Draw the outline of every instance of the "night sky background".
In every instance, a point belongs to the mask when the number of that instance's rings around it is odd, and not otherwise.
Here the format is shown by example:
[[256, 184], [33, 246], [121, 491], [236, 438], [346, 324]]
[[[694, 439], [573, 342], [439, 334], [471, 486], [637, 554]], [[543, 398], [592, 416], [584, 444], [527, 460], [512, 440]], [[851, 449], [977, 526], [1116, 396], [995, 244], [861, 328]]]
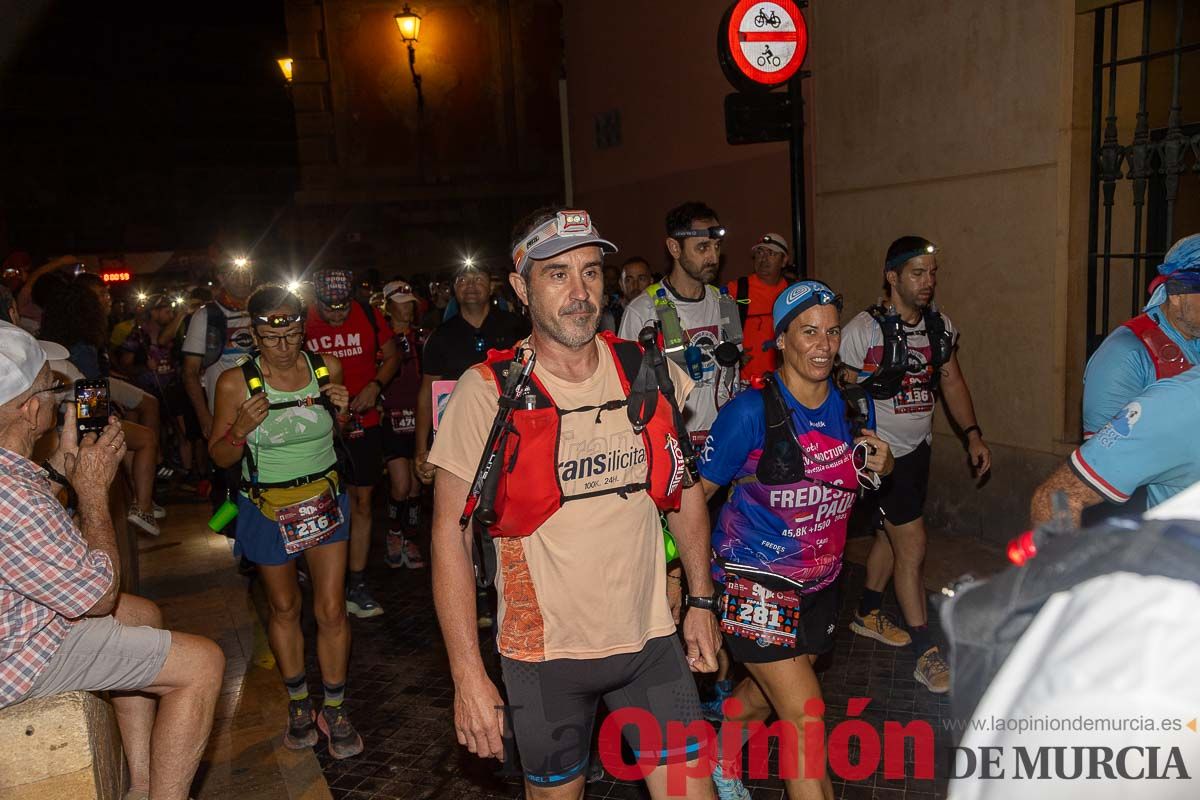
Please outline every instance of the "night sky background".
[[288, 92], [275, 59], [285, 54], [287, 45], [283, 3], [264, 0], [183, 4], [156, 2], [84, 3], [61, 0], [0, 0], [0, 192], [0, 255], [16, 248], [29, 250], [35, 259], [65, 252], [110, 252], [206, 248], [215, 238], [242, 241], [261, 235], [288, 204], [297, 185], [295, 124]]

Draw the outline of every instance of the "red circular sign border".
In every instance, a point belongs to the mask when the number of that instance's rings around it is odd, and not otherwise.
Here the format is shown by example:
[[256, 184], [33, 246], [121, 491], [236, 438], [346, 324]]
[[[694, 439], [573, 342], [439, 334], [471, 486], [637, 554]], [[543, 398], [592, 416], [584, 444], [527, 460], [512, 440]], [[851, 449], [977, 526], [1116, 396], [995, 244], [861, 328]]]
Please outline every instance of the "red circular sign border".
[[790, 13], [795, 21], [797, 38], [796, 51], [798, 58], [794, 56], [789, 66], [782, 70], [774, 72], [766, 72], [751, 64], [742, 52], [738, 37], [741, 22], [748, 13], [750, 9], [765, 0], [738, 0], [732, 10], [726, 33], [726, 39], [730, 55], [739, 71], [747, 78], [758, 84], [771, 87], [783, 84], [798, 72], [807, 54], [807, 24], [797, 4], [791, 0], [769, 0]]

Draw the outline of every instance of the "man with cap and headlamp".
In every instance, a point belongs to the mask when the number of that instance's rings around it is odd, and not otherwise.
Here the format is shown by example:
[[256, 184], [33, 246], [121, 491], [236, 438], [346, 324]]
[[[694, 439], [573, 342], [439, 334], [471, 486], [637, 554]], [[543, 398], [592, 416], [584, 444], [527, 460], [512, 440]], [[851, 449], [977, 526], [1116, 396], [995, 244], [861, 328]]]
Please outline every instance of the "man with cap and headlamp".
[[419, 304], [411, 285], [401, 279], [386, 283], [382, 292], [384, 311], [390, 322], [393, 339], [401, 356], [401, 365], [382, 395], [384, 456], [390, 483], [389, 510], [389, 526], [385, 563], [394, 569], [403, 566], [413, 569], [425, 567], [425, 563], [415, 539], [420, 523], [420, 483], [413, 479], [417, 399], [422, 382], [421, 367], [421, 353], [426, 333], [415, 325]]
[[1155, 381], [1180, 374], [1200, 362], [1200, 233], [1179, 239], [1168, 252], [1158, 268], [1159, 277], [1151, 284], [1152, 292], [1142, 314], [1124, 323], [1109, 334], [1089, 360], [1085, 371], [1082, 419], [1084, 439], [1089, 438]]
[[[668, 722], [690, 723], [701, 717], [695, 685], [689, 671], [715, 670], [719, 641], [712, 609], [707, 515], [699, 483], [683, 489], [684, 465], [673, 413], [693, 385], [687, 374], [667, 361], [663, 366], [674, 383], [673, 405], [654, 384], [655, 412], [640, 434], [629, 419], [630, 391], [648, 400], [634, 384], [643, 360], [640, 345], [597, 333], [603, 290], [602, 254], [617, 250], [595, 230], [586, 212], [543, 209], [519, 224], [514, 242], [512, 288], [531, 313], [533, 334], [518, 346], [466, 371], [453, 393], [428, 462], [437, 469], [433, 550], [434, 594], [455, 684], [455, 727], [459, 742], [481, 756], [505, 758], [502, 736], [512, 726], [530, 798], [582, 797], [597, 702], [603, 698], [611, 713], [634, 707], [648, 712], [664, 732]], [[498, 406], [502, 370], [522, 368], [514, 361], [535, 358], [526, 395], [534, 405], [513, 410], [509, 422], [519, 434], [519, 448], [507, 447], [489, 530], [497, 552], [496, 582], [500, 605], [497, 633], [510, 715], [484, 669], [475, 622], [472, 528], [458, 524]], [[671, 523], [695, 598], [682, 624], [687, 656], [679, 644], [667, 602], [659, 508], [671, 509]], [[666, 764], [696, 760], [700, 742], [674, 745], [663, 735], [669, 748], [641, 755], [656, 764], [646, 781], [653, 798], [666, 798]], [[688, 777], [687, 797], [710, 798], [712, 787], [708, 777]]]
[[341, 362], [345, 385], [350, 394], [349, 419], [339, 438], [344, 456], [344, 475], [351, 501], [351, 523], [346, 590], [346, 611], [360, 618], [378, 616], [384, 611], [371, 595], [366, 585], [365, 572], [369, 556], [372, 527], [371, 495], [383, 468], [383, 442], [379, 411], [376, 406], [383, 389], [391, 380], [400, 366], [401, 355], [390, 333], [390, 325], [379, 311], [354, 297], [355, 287], [353, 272], [345, 269], [322, 269], [314, 273], [312, 282], [316, 301], [308, 310], [305, 327], [306, 347], [310, 352], [333, 355]]
[[[928, 631], [923, 573], [927, 536], [922, 512], [928, 486], [934, 404], [939, 390], [952, 419], [963, 429], [972, 466], [981, 476], [990, 470], [991, 455], [976, 419], [971, 396], [956, 356], [957, 330], [933, 303], [937, 272], [936, 245], [920, 236], [903, 236], [891, 243], [884, 260], [884, 303], [856, 315], [844, 328], [839, 352], [846, 380], [860, 382], [875, 399], [880, 437], [889, 443], [896, 460], [894, 472], [882, 482], [878, 498], [884, 529], [877, 532], [868, 558], [866, 585], [850, 630], [890, 646], [911, 646], [917, 661], [914, 677], [935, 694], [949, 691], [949, 669]], [[880, 609], [883, 591], [894, 574], [894, 589], [908, 630], [897, 627]]]
[[490, 349], [504, 349], [510, 347], [520, 338], [528, 334], [529, 326], [526, 319], [491, 304], [492, 288], [490, 275], [481, 265], [469, 260], [460, 265], [453, 276], [453, 298], [458, 304], [458, 313], [441, 323], [430, 335], [424, 347], [422, 362], [424, 372], [418, 399], [417, 426], [415, 434], [415, 466], [417, 475], [425, 484], [432, 483], [433, 468], [426, 463], [432, 431], [432, 392], [434, 383], [440, 381], [455, 381], [470, 367], [483, 361]]
[[772, 310], [775, 300], [788, 284], [782, 273], [790, 252], [786, 240], [778, 234], [766, 233], [752, 247], [753, 273], [729, 282], [727, 286], [730, 295], [737, 301], [743, 328], [743, 364], [741, 375], [743, 381], [750, 382], [764, 373], [776, 369], [776, 350], [772, 347], [763, 347], [773, 339]]

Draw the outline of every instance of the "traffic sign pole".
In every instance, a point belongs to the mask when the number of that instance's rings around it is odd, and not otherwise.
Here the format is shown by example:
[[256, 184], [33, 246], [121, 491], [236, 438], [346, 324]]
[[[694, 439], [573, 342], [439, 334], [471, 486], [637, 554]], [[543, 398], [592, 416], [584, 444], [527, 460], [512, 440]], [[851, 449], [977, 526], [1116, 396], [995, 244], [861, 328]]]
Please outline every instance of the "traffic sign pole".
[[[735, 88], [745, 93], [767, 93], [786, 84], [788, 104], [788, 129], [793, 248], [795, 267], [800, 279], [808, 276], [804, 146], [804, 102], [802, 97], [800, 68], [807, 53], [808, 37], [807, 26], [796, 0], [737, 0], [723, 16], [718, 32], [718, 60], [727, 78]], [[777, 134], [768, 133], [768, 126], [745, 126], [746, 114], [739, 114], [731, 119], [730, 112], [752, 108], [751, 104], [726, 101], [727, 138], [731, 143], [779, 140], [783, 138], [779, 125]], [[772, 111], [770, 104], [758, 104], [765, 111]]]
[[792, 115], [791, 122], [791, 134], [789, 139], [790, 185], [793, 225], [793, 243], [794, 263], [798, 277], [802, 280], [808, 278], [807, 261], [807, 240], [804, 145], [804, 101], [802, 96], [801, 77], [798, 72], [788, 81], [788, 91]]

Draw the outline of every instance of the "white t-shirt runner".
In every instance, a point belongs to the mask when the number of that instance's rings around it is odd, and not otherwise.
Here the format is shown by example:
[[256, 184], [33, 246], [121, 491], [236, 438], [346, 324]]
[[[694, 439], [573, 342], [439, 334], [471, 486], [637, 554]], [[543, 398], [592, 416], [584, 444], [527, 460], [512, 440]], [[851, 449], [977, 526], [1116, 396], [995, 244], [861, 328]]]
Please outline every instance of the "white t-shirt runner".
[[[686, 343], [698, 346], [702, 357], [702, 377], [695, 381], [695, 388], [688, 396], [684, 410], [685, 424], [698, 451], [703, 446], [718, 411], [728, 400], [730, 379], [738, 380], [736, 365], [732, 371], [718, 365], [713, 352], [722, 340], [719, 289], [706, 285], [704, 299], [691, 300], [678, 296], [666, 283], [651, 285], [651, 291], [660, 285], [666, 289], [667, 297], [675, 304]], [[657, 317], [652, 297], [644, 292], [629, 303], [622, 318], [618, 337], [637, 341], [639, 332]], [[681, 355], [671, 360], [686, 371]]]
[[219, 306], [226, 318], [225, 340], [220, 358], [201, 373], [210, 411], [214, 409], [216, 383], [222, 372], [236, 366], [241, 357], [253, 351], [254, 343], [250, 328], [250, 318], [247, 311], [229, 309], [214, 301], [197, 310], [191, 318], [182, 348], [183, 354], [204, 357], [206, 348], [207, 318], [210, 305]]
[[[930, 442], [932, 438], [932, 418], [936, 397], [928, 388], [933, 371], [930, 363], [932, 352], [924, 320], [914, 325], [902, 324], [909, 353], [908, 370], [895, 397], [883, 400], [875, 399], [877, 434], [889, 444], [894, 456], [898, 458], [911, 453], [923, 442]], [[879, 367], [883, 353], [883, 334], [878, 322], [866, 311], [862, 311], [843, 327], [839, 355], [844, 364], [859, 371], [859, 381], [863, 381]], [[948, 317], [943, 313], [942, 318], [953, 343], [957, 344], [958, 332]]]

